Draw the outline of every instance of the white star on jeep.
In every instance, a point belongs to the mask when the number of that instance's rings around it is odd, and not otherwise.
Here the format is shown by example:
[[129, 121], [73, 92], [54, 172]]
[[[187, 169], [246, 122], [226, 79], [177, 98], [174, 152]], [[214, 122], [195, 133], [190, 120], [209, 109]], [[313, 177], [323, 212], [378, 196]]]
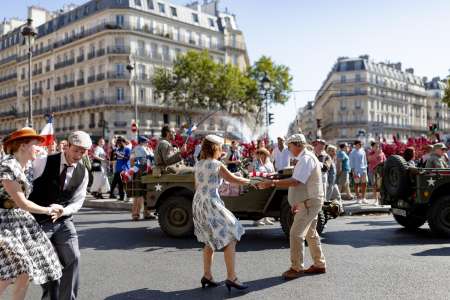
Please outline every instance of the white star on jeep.
[[435, 181], [431, 176], [427, 181], [429, 185], [430, 186], [434, 186], [435, 184], [436, 179]]
[[159, 183], [155, 185], [155, 190], [158, 191], [162, 191], [162, 185], [160, 185]]

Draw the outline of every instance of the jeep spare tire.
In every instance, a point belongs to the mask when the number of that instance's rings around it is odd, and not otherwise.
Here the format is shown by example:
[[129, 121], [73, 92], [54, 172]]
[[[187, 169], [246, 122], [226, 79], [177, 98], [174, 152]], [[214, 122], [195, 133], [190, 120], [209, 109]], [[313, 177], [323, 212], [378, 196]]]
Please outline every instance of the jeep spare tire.
[[164, 233], [170, 236], [175, 237], [185, 237], [193, 235], [194, 227], [193, 222], [192, 205], [192, 201], [188, 197], [182, 196], [171, 196], [164, 200], [159, 208], [158, 213], [158, 220], [160, 227]]
[[386, 192], [392, 197], [407, 197], [411, 188], [411, 181], [409, 177], [408, 170], [408, 165], [404, 158], [398, 155], [393, 155], [388, 158], [384, 164], [383, 185]]

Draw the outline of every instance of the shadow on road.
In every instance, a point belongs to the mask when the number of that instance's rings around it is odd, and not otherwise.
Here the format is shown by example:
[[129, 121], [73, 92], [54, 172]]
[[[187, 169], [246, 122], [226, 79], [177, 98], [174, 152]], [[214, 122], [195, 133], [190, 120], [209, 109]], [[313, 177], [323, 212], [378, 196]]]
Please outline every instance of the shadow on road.
[[350, 230], [327, 232], [323, 233], [322, 243], [334, 245], [348, 245], [357, 248], [394, 245], [413, 245], [436, 244], [445, 244], [450, 241], [434, 237], [429, 229], [421, 228], [413, 231], [409, 231], [403, 228], [396, 228], [388, 227], [386, 228], [382, 228], [362, 230]]
[[[140, 248], [144, 251], [149, 252], [160, 250], [171, 251], [174, 249], [200, 249], [204, 246], [198, 242], [194, 236], [187, 238], [171, 238], [164, 234], [159, 227], [149, 228], [142, 223], [143, 227], [126, 228], [118, 227], [106, 227], [96, 228], [79, 226], [78, 236], [79, 236], [80, 249], [111, 250], [132, 250]], [[285, 237], [280, 228], [275, 228], [253, 229], [246, 229], [246, 233], [236, 247], [237, 252], [258, 251], [263, 251], [273, 249], [280, 249], [290, 247], [288, 241]], [[82, 221], [76, 224], [83, 224]]]
[[414, 256], [450, 256], [450, 247], [441, 247], [443, 248], [431, 249], [420, 252], [412, 254]]
[[237, 298], [255, 292], [270, 288], [285, 283], [280, 276], [272, 277], [246, 282], [250, 286], [249, 289], [243, 292], [242, 291], [232, 290], [230, 294], [224, 285], [216, 288], [210, 288], [204, 289], [200, 288], [167, 292], [156, 290], [147, 289], [145, 288], [126, 292], [118, 294], [105, 298], [105, 300], [114, 300], [133, 299], [137, 300], [144, 299], [156, 299], [160, 300], [179, 299], [206, 299], [210, 300], [219, 299], [228, 299]]

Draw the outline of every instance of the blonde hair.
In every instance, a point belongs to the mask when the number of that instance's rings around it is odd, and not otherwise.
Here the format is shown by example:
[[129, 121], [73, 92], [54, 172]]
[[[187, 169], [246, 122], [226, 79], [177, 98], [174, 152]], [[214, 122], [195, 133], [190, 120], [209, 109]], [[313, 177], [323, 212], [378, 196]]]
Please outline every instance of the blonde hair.
[[222, 146], [218, 144], [214, 143], [211, 142], [205, 139], [204, 138], [202, 145], [200, 157], [201, 160], [211, 158], [215, 159], [222, 150]]
[[330, 152], [334, 151], [335, 154], [337, 150], [337, 147], [333, 145], [328, 145], [327, 150], [326, 149], [327, 154], [330, 154]]

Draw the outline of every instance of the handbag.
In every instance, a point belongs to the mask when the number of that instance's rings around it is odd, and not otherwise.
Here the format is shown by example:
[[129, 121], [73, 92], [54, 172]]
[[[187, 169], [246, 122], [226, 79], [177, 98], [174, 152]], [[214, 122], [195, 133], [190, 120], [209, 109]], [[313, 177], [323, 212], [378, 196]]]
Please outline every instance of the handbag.
[[94, 159], [92, 162], [92, 164], [91, 171], [96, 172], [101, 172], [102, 170], [101, 165], [101, 161], [97, 159]]

